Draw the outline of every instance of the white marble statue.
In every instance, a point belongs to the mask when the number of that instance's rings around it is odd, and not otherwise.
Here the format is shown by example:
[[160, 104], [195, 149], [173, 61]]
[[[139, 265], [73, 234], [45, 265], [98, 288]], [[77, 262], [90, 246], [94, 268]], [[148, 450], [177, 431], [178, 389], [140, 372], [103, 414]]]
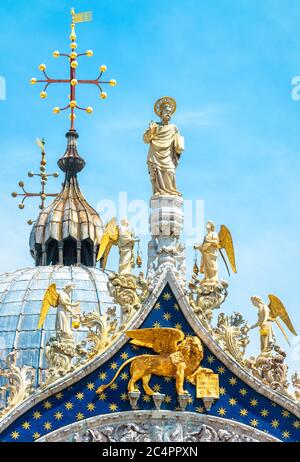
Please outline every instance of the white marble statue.
[[170, 124], [171, 117], [176, 109], [176, 103], [174, 99], [169, 97], [164, 97], [155, 102], [155, 112], [161, 118], [161, 122], [151, 122], [143, 137], [145, 143], [150, 144], [147, 161], [154, 196], [172, 195], [181, 196], [176, 187], [175, 172], [180, 156], [184, 149], [184, 139], [180, 134], [178, 129], [174, 124]]
[[132, 269], [133, 269], [135, 265], [134, 256], [134, 246], [136, 241], [138, 240], [135, 235], [129, 224], [128, 218], [122, 218], [119, 228], [119, 238], [118, 242], [119, 250], [119, 274], [130, 273]]
[[56, 308], [56, 321], [55, 325], [56, 333], [62, 336], [73, 340], [74, 336], [71, 326], [73, 320], [73, 327], [80, 327], [76, 324], [79, 322], [80, 306], [79, 302], [72, 303], [71, 300], [70, 295], [75, 286], [72, 284], [67, 285], [58, 293], [55, 284], [51, 284], [46, 291], [44, 297], [42, 304], [42, 307], [38, 324], [38, 328], [42, 328], [48, 313], [49, 309], [51, 306]]

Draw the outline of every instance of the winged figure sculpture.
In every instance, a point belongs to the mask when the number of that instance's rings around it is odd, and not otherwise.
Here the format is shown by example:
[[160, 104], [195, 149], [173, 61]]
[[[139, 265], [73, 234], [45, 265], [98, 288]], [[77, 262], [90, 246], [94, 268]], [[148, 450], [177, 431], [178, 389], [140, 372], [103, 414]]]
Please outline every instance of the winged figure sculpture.
[[150, 380], [152, 375], [174, 378], [176, 381], [176, 389], [179, 396], [188, 393], [184, 388], [184, 380], [186, 379], [195, 384], [197, 373], [203, 373], [212, 374], [213, 370], [201, 367], [201, 363], [204, 354], [201, 340], [195, 336], [185, 338], [184, 334], [181, 330], [173, 328], [147, 328], [143, 329], [126, 331], [127, 336], [131, 338], [131, 343], [138, 346], [152, 349], [157, 355], [143, 354], [131, 358], [124, 362], [116, 373], [112, 380], [108, 383], [99, 387], [96, 393], [102, 393], [106, 388], [110, 387], [117, 378], [121, 371], [129, 364], [131, 377], [128, 384], [128, 392], [137, 392], [136, 382], [142, 380], [144, 390], [147, 395], [152, 395], [156, 393], [149, 385]]

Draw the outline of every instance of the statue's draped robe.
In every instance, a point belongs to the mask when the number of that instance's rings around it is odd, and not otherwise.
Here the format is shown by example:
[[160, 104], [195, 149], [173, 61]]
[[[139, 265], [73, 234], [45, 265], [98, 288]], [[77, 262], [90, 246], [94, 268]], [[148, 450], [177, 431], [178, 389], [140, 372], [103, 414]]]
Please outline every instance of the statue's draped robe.
[[178, 163], [179, 156], [183, 151], [183, 144], [182, 139], [177, 128], [174, 124], [165, 125], [161, 124], [157, 124], [157, 129], [153, 136], [148, 129], [145, 133], [143, 138], [145, 143], [150, 144], [147, 161], [150, 176], [153, 188], [153, 195], [182, 195], [177, 191], [175, 177], [175, 170]]
[[59, 297], [59, 301], [57, 309], [56, 318], [56, 326], [55, 324], [56, 331], [61, 333], [65, 336], [72, 338], [73, 338], [73, 333], [71, 329], [71, 324], [67, 309], [64, 303], [65, 302], [70, 303], [70, 300], [68, 296], [64, 295], [61, 294]]
[[[204, 241], [201, 252], [202, 254], [200, 269], [200, 272], [205, 275], [204, 282], [218, 282], [218, 246], [212, 245], [208, 242]], [[213, 239], [218, 241], [218, 234], [215, 232], [210, 232], [207, 236], [210, 240]]]
[[134, 251], [133, 253], [134, 245], [134, 236], [131, 230], [127, 227], [121, 225], [119, 232], [119, 273], [130, 273], [132, 268], [134, 267]]

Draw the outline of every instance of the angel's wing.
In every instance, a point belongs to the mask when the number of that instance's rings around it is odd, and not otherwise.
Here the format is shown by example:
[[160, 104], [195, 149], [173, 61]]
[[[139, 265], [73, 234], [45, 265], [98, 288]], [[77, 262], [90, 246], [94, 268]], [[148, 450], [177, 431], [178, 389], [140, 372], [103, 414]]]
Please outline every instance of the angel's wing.
[[231, 266], [233, 272], [237, 274], [234, 249], [233, 242], [231, 234], [229, 230], [225, 225], [221, 225], [220, 232], [218, 233], [219, 241], [219, 248], [221, 249], [225, 249], [227, 256]]
[[274, 295], [269, 294], [271, 295], [268, 296], [270, 301], [269, 306], [270, 311], [271, 315], [274, 320], [278, 317], [283, 321], [290, 331], [292, 333], [296, 336], [297, 336], [297, 334], [293, 325], [290, 319], [286, 309], [280, 299]]
[[112, 246], [117, 244], [119, 237], [119, 231], [118, 226], [116, 220], [116, 218], [112, 218], [107, 224], [101, 239], [97, 257], [97, 261], [98, 261], [103, 258], [103, 262], [102, 266], [104, 270], [105, 269], [108, 256]]
[[50, 307], [57, 307], [58, 305], [59, 295], [56, 289], [56, 284], [53, 283], [48, 287], [46, 291], [43, 299], [42, 306], [38, 323], [38, 329], [41, 329], [45, 321], [48, 312]]
[[174, 352], [178, 350], [178, 343], [184, 339], [184, 334], [180, 330], [173, 328], [145, 328], [147, 329], [132, 330], [126, 332], [127, 336], [131, 338], [131, 343], [140, 346], [142, 346], [153, 349], [156, 353], [170, 353]]

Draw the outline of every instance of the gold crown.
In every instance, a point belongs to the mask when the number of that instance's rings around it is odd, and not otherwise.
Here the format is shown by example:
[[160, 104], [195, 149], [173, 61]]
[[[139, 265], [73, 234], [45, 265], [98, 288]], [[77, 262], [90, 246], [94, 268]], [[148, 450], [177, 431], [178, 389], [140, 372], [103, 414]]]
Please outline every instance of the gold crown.
[[174, 114], [176, 110], [177, 105], [175, 100], [171, 97], [167, 96], [164, 96], [156, 101], [154, 107], [154, 109], [155, 113], [159, 116], [161, 115], [161, 111], [163, 106], [168, 105], [170, 106], [172, 110], [172, 114]]

